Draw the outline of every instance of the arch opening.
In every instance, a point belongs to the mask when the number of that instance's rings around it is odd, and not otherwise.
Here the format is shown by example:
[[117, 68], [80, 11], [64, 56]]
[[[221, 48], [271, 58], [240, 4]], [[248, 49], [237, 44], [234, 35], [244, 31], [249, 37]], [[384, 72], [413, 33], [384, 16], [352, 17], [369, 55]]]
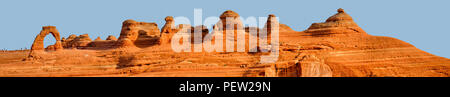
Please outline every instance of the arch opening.
[[[54, 43], [55, 45], [56, 43], [56, 39], [53, 37], [56, 37], [52, 34], [53, 35], [46, 35], [43, 41], [44, 50], [48, 52], [55, 51]], [[49, 32], [52, 33], [54, 32]]]

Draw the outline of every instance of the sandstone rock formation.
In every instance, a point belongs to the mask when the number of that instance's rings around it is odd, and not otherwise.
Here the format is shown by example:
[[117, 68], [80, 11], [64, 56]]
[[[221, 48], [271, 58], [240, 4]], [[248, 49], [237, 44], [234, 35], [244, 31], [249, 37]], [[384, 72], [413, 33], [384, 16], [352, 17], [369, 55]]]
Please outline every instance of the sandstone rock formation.
[[[194, 27], [188, 24], [179, 24], [176, 29], [172, 29], [172, 31], [176, 31], [178, 32], [174, 32], [167, 34], [166, 33], [168, 39], [166, 40], [165, 41], [166, 45], [167, 43], [171, 43], [171, 39], [174, 34], [177, 33], [180, 35], [184, 35], [182, 36], [186, 37], [190, 38], [189, 42], [193, 44], [192, 47], [194, 47], [194, 45], [202, 45], [203, 41], [203, 39], [209, 32], [209, 31], [206, 26], [202, 25], [199, 25]], [[198, 40], [196, 40], [196, 35], [199, 35], [197, 36]], [[180, 39], [180, 44], [182, 43]], [[163, 40], [162, 38], [161, 40]], [[181, 33], [183, 34], [180, 34]]]
[[61, 44], [61, 40], [60, 35], [55, 26], [44, 26], [41, 31], [36, 37], [31, 48], [31, 51], [44, 50], [44, 45], [43, 41], [46, 35], [47, 36], [48, 34], [52, 34], [56, 41], [56, 43], [54, 45], [55, 49], [63, 49]]
[[89, 47], [89, 43], [93, 42], [92, 41], [92, 40], [88, 34], [84, 34], [82, 35], [77, 36], [75, 35], [71, 35], [64, 41], [63, 42], [64, 48], [74, 48], [81, 49]]
[[50, 45], [46, 47], [45, 50], [46, 51], [56, 51], [55, 45]]
[[[302, 32], [292, 33], [281, 32], [284, 34], [280, 34], [280, 40], [283, 44], [281, 47], [282, 50], [280, 54], [287, 56], [291, 56], [297, 58], [290, 64], [279, 64], [273, 69], [268, 69], [267, 73], [273, 72], [273, 70], [279, 70], [284, 71], [275, 73], [276, 76], [307, 76], [311, 77], [326, 76], [340, 77], [357, 76], [371, 77], [394, 76], [426, 76], [430, 75], [439, 76], [449, 76], [445, 73], [450, 71], [443, 69], [449, 67], [432, 67], [435, 66], [449, 64], [449, 59], [440, 57], [424, 52], [405, 42], [389, 37], [374, 36], [366, 34], [361, 28], [359, 28], [349, 15], [345, 13], [343, 9], [338, 9], [338, 13], [330, 17], [326, 22], [313, 24], [306, 30]], [[433, 73], [429, 70], [419, 68], [435, 68], [436, 72], [442, 72], [440, 73]]]
[[[133, 20], [127, 20], [123, 22], [123, 24], [120, 36], [118, 40], [118, 42], [117, 46], [121, 47], [124, 46], [132, 46], [131, 44], [127, 44], [131, 42], [134, 45], [140, 47], [146, 47], [160, 43], [159, 42], [160, 32], [158, 27], [156, 23], [137, 22]], [[128, 43], [126, 44], [120, 44], [122, 43]]]
[[287, 25], [285, 24], [280, 24], [279, 27], [279, 32], [296, 32], [294, 30]]
[[[209, 31], [206, 26], [202, 25], [197, 25], [199, 26], [192, 27], [191, 30], [191, 36], [190, 34], [191, 38], [191, 43], [196, 43], [194, 44], [203, 43], [203, 41], [202, 41], [205, 36], [209, 33]], [[202, 37], [197, 41], [195, 41], [195, 36], [196, 34], [200, 35], [197, 37]]]
[[171, 40], [173, 35], [177, 32], [177, 28], [175, 28], [175, 26], [174, 21], [172, 16], [167, 16], [165, 19], [166, 23], [165, 24], [161, 30], [161, 35], [160, 44], [168, 44], [172, 41], [169, 40]]
[[[272, 31], [277, 31], [278, 34], [279, 32], [279, 24], [280, 25], [274, 14], [270, 14], [268, 17], [267, 21], [262, 31], [264, 31], [266, 34], [266, 36], [259, 36], [257, 37], [264, 39], [262, 40], [267, 40], [267, 44], [271, 44]], [[278, 25], [275, 29], [274, 27], [275, 25]]]
[[121, 40], [117, 42], [117, 46], [121, 48], [132, 48], [136, 47], [136, 46], [133, 41], [127, 38], [123, 38], [125, 39], [121, 39]]
[[[239, 14], [231, 10], [227, 10], [220, 15], [220, 21], [219, 21], [215, 24], [213, 28], [212, 35], [218, 37], [222, 37], [222, 41], [215, 41], [212, 36], [206, 36], [206, 41], [204, 40], [207, 44], [212, 44], [216, 45], [218, 42], [222, 42], [223, 47], [222, 52], [245, 52], [249, 50], [248, 43], [248, 33], [245, 33], [245, 32], [244, 26], [240, 18]], [[243, 38], [246, 40], [242, 41], [239, 41], [238, 36], [245, 36], [243, 37], [239, 37], [239, 38]], [[231, 43], [234, 45], [227, 45], [227, 43]], [[240, 50], [237, 48], [241, 48], [244, 47], [244, 49], [240, 49]], [[208, 40], [212, 40], [213, 41], [208, 41]], [[229, 50], [226, 49], [229, 48]]]
[[[244, 30], [245, 28], [245, 32], [249, 33], [251, 29], [252, 30], [258, 32], [260, 31], [260, 28], [256, 27], [245, 27]], [[257, 33], [254, 35], [252, 36], [257, 36]]]
[[[263, 29], [263, 30], [267, 31], [267, 35], [268, 34], [272, 33], [272, 28], [273, 28], [271, 24], [274, 23], [275, 24], [279, 24], [277, 20], [275, 15], [274, 14], [270, 14], [268, 17], [267, 21]], [[268, 36], [270, 36], [269, 34]]]
[[118, 41], [117, 40], [117, 38], [115, 36], [111, 35], [109, 35], [106, 40]]
[[309, 55], [304, 57], [303, 58], [298, 64], [300, 66], [301, 74], [298, 74], [302, 77], [332, 77], [332, 72], [330, 68], [327, 64], [324, 63], [324, 60], [322, 60], [313, 55]]
[[339, 10], [338, 8], [338, 13], [330, 17], [323, 23], [314, 23], [304, 32], [309, 33], [313, 34], [311, 35], [320, 36], [341, 35], [363, 34], [366, 34], [364, 30], [363, 30], [353, 21], [352, 17], [345, 12], [341, 7]]
[[117, 43], [117, 41], [115, 40], [117, 40], [113, 35], [109, 35], [107, 39], [105, 40], [103, 40], [99, 37], [98, 36], [96, 40], [89, 43], [88, 45], [89, 49], [111, 49], [115, 48], [115, 47]]
[[28, 58], [32, 58], [31, 59], [35, 58], [39, 59], [40, 58], [36, 53], [44, 50], [44, 42], [43, 44], [44, 39], [48, 34], [52, 34], [56, 41], [54, 45], [50, 45], [47, 50], [61, 50], [63, 49], [59, 32], [58, 31], [55, 26], [44, 26], [41, 31], [36, 37], [32, 45], [30, 52], [28, 56]]
[[[130, 47], [139, 47], [140, 43], [153, 43], [152, 41], [142, 42], [137, 40], [159, 40], [159, 36], [143, 34], [153, 30], [144, 29], [141, 34], [146, 37], [141, 37], [139, 29], [158, 27], [153, 24], [149, 27], [131, 20], [125, 21], [119, 40], [115, 41], [113, 37], [100, 41], [91, 41], [88, 35], [73, 35], [61, 40], [61, 45], [67, 49], [54, 52], [32, 53], [20, 51], [5, 51], [0, 54], [0, 76], [18, 77], [16, 76], [49, 77], [83, 76], [110, 77], [193, 77], [450, 77], [450, 59], [431, 54], [416, 48], [412, 45], [403, 41], [389, 37], [369, 35], [362, 30], [343, 9], [338, 9], [338, 13], [332, 16], [324, 22], [312, 24], [307, 30], [298, 32], [283, 24], [278, 25], [280, 30], [279, 35], [280, 47], [278, 60], [274, 63], [260, 63], [263, 53], [235, 52], [223, 52], [219, 53], [199, 52], [174, 52], [169, 45], [153, 45], [139, 49], [130, 49]], [[178, 32], [176, 28], [164, 27], [160, 34], [162, 38], [164, 33], [177, 32], [191, 36], [194, 32], [202, 35], [209, 31], [202, 26], [195, 26], [182, 24], [177, 27], [183, 29]], [[59, 40], [59, 35], [54, 27], [44, 27], [35, 40], [31, 52], [43, 51], [43, 46], [38, 46], [43, 37], [51, 32]], [[220, 18], [231, 17], [231, 28], [239, 27], [238, 14], [232, 11], [225, 11]], [[258, 37], [259, 32], [264, 30], [255, 27], [246, 27], [244, 32], [246, 37]], [[226, 29], [222, 23], [218, 22], [214, 27], [224, 29], [214, 29], [213, 34], [224, 34], [224, 31], [230, 31], [236, 34], [238, 30]], [[28, 55], [32, 58], [39, 58], [43, 60], [19, 61]], [[46, 50], [56, 50], [56, 45], [47, 46]], [[88, 41], [85, 46], [75, 43], [80, 41]], [[118, 45], [121, 49], [111, 49]], [[258, 33], [250, 33], [251, 30], [256, 30]], [[79, 50], [68, 49], [73, 46]], [[269, 19], [268, 22], [279, 22]], [[265, 30], [273, 28], [266, 26]], [[275, 17], [273, 14], [268, 17]], [[192, 28], [202, 28], [196, 30]]]
[[103, 40], [99, 37], [98, 37], [93, 41], [101, 41]]
[[[255, 52], [261, 52], [261, 51], [265, 52], [270, 50], [272, 46], [271, 42], [272, 38], [272, 31], [276, 31], [278, 35], [280, 32], [280, 31], [287, 31], [291, 28], [287, 26], [283, 26], [283, 30], [281, 29], [280, 25], [283, 25], [279, 23], [275, 15], [274, 14], [270, 14], [269, 16], [268, 14], [268, 18], [266, 23], [262, 29], [260, 29], [256, 27], [246, 27], [245, 30], [247, 33], [251, 33], [249, 35], [249, 37], [254, 37], [259, 40], [256, 41], [257, 46], [251, 47], [250, 51]], [[252, 32], [249, 31], [251, 30], [256, 31], [256, 33]], [[249, 43], [251, 43], [250, 40]], [[279, 26], [274, 26], [277, 25]]]
[[[183, 44], [184, 42], [191, 43], [193, 42], [192, 39], [193, 36], [191, 36], [193, 29], [193, 27], [189, 24], [181, 24], [177, 25], [174, 33], [170, 35], [171, 34], [166, 34], [169, 35], [170, 39], [167, 39], [169, 40], [164, 43], [168, 44], [166, 43], [171, 44], [172, 42], [176, 43], [177, 40], [172, 40], [172, 37], [176, 37], [174, 36], [177, 35], [180, 37], [180, 41], [179, 39], [178, 42], [179, 44]], [[162, 45], [164, 45], [163, 43]]]

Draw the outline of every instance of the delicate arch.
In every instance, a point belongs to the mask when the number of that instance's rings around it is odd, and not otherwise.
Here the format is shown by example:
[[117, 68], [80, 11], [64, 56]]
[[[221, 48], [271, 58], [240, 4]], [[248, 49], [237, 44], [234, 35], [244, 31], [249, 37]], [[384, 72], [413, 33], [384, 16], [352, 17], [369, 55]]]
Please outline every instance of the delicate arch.
[[36, 37], [32, 45], [31, 50], [32, 51], [40, 50], [44, 50], [44, 42], [43, 44], [44, 39], [47, 35], [51, 33], [55, 39], [56, 41], [56, 43], [54, 45], [55, 49], [58, 50], [63, 49], [62, 45], [61, 44], [61, 40], [60, 35], [55, 26], [44, 26], [41, 31]]

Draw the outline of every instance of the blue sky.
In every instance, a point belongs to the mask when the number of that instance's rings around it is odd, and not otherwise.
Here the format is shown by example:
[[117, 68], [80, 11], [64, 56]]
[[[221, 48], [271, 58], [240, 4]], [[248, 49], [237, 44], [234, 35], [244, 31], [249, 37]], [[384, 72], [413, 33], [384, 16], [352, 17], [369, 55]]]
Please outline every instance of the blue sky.
[[[225, 10], [233, 10], [240, 14], [244, 18], [249, 16], [264, 17], [270, 14], [274, 14], [278, 16], [281, 23], [287, 24], [295, 30], [299, 31], [307, 29], [311, 23], [324, 21], [330, 16], [336, 13], [336, 8], [344, 8], [364, 30], [370, 34], [375, 35], [394, 37], [410, 43], [423, 50], [439, 56], [450, 58], [450, 53], [449, 36], [450, 34], [447, 28], [450, 21], [449, 7], [450, 1], [448, 0], [349, 0], [258, 0], [157, 0], [70, 0], [2, 0], [0, 3], [0, 49], [11, 49], [30, 48], [35, 37], [40, 31], [42, 26], [51, 25], [56, 26], [62, 36], [66, 37], [72, 34], [89, 34], [93, 40], [99, 35], [103, 40], [109, 35], [119, 36], [122, 21], [129, 19], [146, 22], [157, 22], [160, 28], [164, 23], [164, 17], [169, 16], [184, 16], [190, 18], [193, 22], [193, 14], [194, 8], [199, 8], [203, 9], [203, 18], [211, 16], [218, 16]], [[47, 37], [45, 41], [45, 45], [54, 44], [54, 39]]]

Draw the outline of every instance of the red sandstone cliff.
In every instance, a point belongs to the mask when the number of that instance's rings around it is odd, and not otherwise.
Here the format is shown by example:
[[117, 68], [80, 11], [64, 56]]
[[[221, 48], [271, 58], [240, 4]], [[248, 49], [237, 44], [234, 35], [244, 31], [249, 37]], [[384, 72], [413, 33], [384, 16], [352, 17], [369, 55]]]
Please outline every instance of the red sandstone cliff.
[[[93, 41], [86, 35], [72, 35], [67, 38], [59, 39], [59, 33], [54, 26], [43, 27], [42, 32], [38, 34], [30, 52], [2, 52], [0, 58], [0, 76], [145, 76], [156, 77], [160, 76], [173, 77], [187, 76], [192, 77], [201, 76], [232, 77], [448, 77], [450, 72], [450, 59], [433, 55], [423, 51], [406, 42], [390, 37], [369, 35], [354, 22], [351, 16], [342, 9], [338, 9], [338, 13], [328, 18], [325, 22], [312, 24], [307, 30], [298, 32], [283, 24], [279, 25], [280, 52], [277, 62], [272, 64], [259, 64], [260, 58], [264, 53], [233, 52], [227, 53], [208, 53], [204, 52], [192, 53], [175, 53], [168, 44], [170, 37], [180, 29], [174, 28], [172, 17], [166, 17], [166, 24], [160, 32], [157, 25], [153, 23], [138, 22], [131, 20], [124, 21], [119, 40], [110, 35], [106, 40], [97, 39]], [[53, 52], [45, 52], [42, 42], [43, 37], [51, 33], [57, 40], [56, 44], [48, 47], [47, 50], [57, 50]], [[259, 31], [273, 28], [267, 25], [264, 29], [249, 27], [242, 29], [248, 37], [253, 36], [248, 33], [251, 29]], [[238, 13], [231, 11], [225, 11], [220, 17], [238, 17]], [[177, 25], [181, 28], [195, 28], [189, 25]], [[190, 32], [204, 34], [208, 29], [199, 31]], [[240, 24], [239, 20], [232, 23]], [[215, 25], [220, 28], [220, 23]], [[28, 60], [21, 61], [24, 57]], [[235, 30], [233, 34], [239, 33]]]

